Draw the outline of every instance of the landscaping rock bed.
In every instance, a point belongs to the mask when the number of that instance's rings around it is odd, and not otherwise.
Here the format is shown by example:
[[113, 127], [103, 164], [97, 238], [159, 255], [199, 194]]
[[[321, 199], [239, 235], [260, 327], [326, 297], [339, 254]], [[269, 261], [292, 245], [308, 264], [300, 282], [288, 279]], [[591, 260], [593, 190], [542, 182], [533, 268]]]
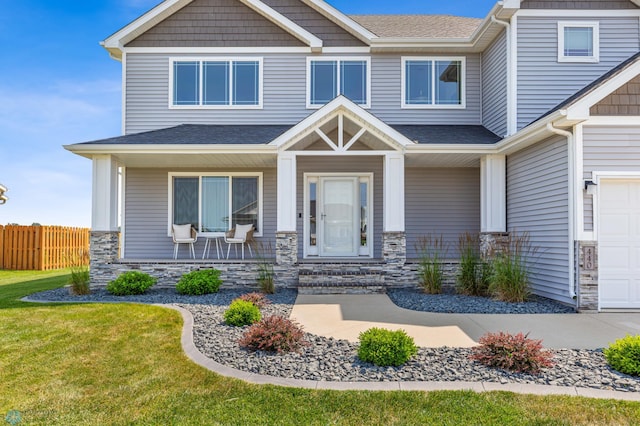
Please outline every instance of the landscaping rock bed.
[[[458, 348], [420, 348], [418, 354], [402, 367], [377, 367], [360, 361], [357, 357], [357, 344], [342, 340], [306, 334], [306, 338], [311, 344], [300, 353], [277, 355], [259, 352], [251, 352], [241, 349], [237, 342], [248, 327], [235, 327], [224, 325], [223, 312], [233, 299], [245, 292], [223, 289], [217, 294], [202, 296], [182, 296], [169, 289], [153, 289], [146, 295], [127, 297], [114, 297], [103, 291], [97, 291], [87, 296], [69, 296], [67, 289], [57, 289], [32, 295], [31, 299], [63, 301], [92, 301], [99, 302], [122, 301], [175, 304], [190, 311], [194, 318], [194, 342], [198, 349], [208, 357], [222, 364], [253, 373], [297, 379], [335, 381], [480, 381], [502, 383], [521, 383], [579, 387], [636, 392], [640, 391], [640, 379], [615, 372], [607, 366], [601, 350], [553, 350], [555, 366], [545, 370], [539, 375], [519, 374], [493, 369], [469, 360], [470, 349]], [[290, 314], [296, 295], [295, 290], [279, 290], [277, 294], [267, 296], [272, 303], [263, 309], [263, 316], [276, 314], [286, 316]]]

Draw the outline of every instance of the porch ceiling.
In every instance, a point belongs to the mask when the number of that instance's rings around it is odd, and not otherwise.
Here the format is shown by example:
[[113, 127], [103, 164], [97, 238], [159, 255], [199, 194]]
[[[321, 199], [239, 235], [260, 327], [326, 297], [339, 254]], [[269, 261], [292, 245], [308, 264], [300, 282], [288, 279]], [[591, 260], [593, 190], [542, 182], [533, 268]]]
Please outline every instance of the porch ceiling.
[[480, 167], [480, 159], [483, 154], [475, 153], [410, 153], [405, 156], [405, 167]]

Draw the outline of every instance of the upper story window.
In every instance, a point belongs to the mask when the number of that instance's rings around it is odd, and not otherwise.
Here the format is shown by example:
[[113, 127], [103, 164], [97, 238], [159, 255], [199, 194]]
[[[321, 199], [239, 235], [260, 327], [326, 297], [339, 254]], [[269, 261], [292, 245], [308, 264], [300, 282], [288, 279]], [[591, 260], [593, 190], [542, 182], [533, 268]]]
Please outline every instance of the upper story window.
[[565, 22], [558, 22], [558, 62], [599, 62], [599, 22], [587, 22], [567, 21]]
[[262, 173], [169, 173], [169, 216], [170, 224], [191, 224], [198, 232], [216, 235], [221, 235], [238, 224], [253, 224], [257, 235], [261, 235], [262, 219]]
[[465, 108], [465, 58], [461, 57], [402, 57], [402, 108]]
[[358, 104], [366, 108], [370, 107], [370, 58], [346, 58], [308, 58], [307, 63], [307, 108], [318, 108], [332, 100], [337, 96], [341, 94]]
[[240, 58], [236, 59], [220, 58], [214, 58], [210, 60], [186, 59], [171, 59], [171, 85], [170, 108], [262, 108], [262, 58]]

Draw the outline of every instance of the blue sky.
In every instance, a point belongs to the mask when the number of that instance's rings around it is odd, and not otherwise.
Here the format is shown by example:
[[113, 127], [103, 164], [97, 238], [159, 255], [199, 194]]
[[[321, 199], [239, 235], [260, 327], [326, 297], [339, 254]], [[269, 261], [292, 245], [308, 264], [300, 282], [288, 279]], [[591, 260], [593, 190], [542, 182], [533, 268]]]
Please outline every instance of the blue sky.
[[[90, 226], [91, 186], [91, 162], [63, 150], [62, 145], [120, 135], [121, 129], [121, 86], [120, 63], [110, 58], [99, 42], [157, 4], [159, 0], [88, 0], [82, 1], [46, 0], [3, 1], [3, 12], [0, 16], [0, 46], [2, 53], [0, 64], [0, 182], [9, 188], [7, 204], [0, 206], [0, 224], [14, 223], [29, 224], [36, 222], [49, 225]], [[449, 14], [474, 17], [485, 17], [495, 0], [328, 0], [331, 5], [346, 13], [359, 14], [391, 13], [406, 14]]]

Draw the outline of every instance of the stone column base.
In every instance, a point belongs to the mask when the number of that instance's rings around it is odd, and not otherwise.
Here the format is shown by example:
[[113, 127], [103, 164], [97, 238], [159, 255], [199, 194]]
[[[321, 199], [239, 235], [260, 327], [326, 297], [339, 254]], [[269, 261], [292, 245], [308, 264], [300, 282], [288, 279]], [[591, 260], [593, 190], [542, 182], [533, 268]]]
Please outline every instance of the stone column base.
[[276, 232], [276, 263], [274, 266], [274, 277], [276, 285], [284, 287], [296, 287], [298, 284], [298, 238], [296, 232]]
[[480, 242], [480, 254], [483, 259], [487, 259], [504, 252], [505, 250], [509, 248], [510, 238], [510, 233], [506, 232], [502, 233], [492, 232], [481, 232], [479, 236]]
[[597, 311], [598, 307], [598, 263], [597, 242], [593, 241], [575, 241], [576, 269], [576, 276], [577, 296], [578, 300], [577, 307], [579, 311]]
[[415, 274], [410, 271], [405, 269], [406, 259], [406, 232], [384, 232], [382, 235], [382, 243], [383, 269], [385, 285], [409, 285], [415, 278]]
[[119, 258], [119, 239], [120, 233], [117, 231], [92, 231], [90, 235], [90, 283], [91, 287], [105, 286], [117, 276], [117, 272], [113, 265]]

